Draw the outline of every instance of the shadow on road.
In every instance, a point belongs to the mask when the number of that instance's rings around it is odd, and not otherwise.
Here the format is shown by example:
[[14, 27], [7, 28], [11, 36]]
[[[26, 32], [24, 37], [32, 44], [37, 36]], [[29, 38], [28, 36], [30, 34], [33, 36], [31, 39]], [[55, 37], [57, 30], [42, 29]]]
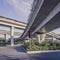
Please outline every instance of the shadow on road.
[[17, 52], [22, 52], [26, 53], [27, 51], [21, 46], [16, 46], [12, 48], [16, 49]]

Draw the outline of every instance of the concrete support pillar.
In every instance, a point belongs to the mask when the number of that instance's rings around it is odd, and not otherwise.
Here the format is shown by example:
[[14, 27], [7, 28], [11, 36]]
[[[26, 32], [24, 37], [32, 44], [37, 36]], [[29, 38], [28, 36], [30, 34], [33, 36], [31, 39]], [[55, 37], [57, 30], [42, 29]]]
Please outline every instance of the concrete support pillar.
[[45, 41], [45, 38], [46, 34], [39, 34], [37, 35], [39, 44]]
[[11, 36], [10, 34], [11, 38], [11, 46], [14, 46], [14, 27], [11, 27], [10, 32]]
[[7, 34], [4, 34], [5, 40], [6, 43], [8, 39]]
[[43, 41], [44, 43], [45, 39], [46, 34], [40, 34], [40, 39], [42, 43]]
[[40, 43], [41, 43], [45, 41], [45, 39], [46, 33], [45, 35], [46, 31], [44, 27], [42, 28], [41, 28], [37, 34], [39, 44]]
[[52, 37], [53, 42], [55, 40], [57, 39], [54, 37]]
[[41, 43], [40, 36], [40, 34], [37, 35], [39, 44]]

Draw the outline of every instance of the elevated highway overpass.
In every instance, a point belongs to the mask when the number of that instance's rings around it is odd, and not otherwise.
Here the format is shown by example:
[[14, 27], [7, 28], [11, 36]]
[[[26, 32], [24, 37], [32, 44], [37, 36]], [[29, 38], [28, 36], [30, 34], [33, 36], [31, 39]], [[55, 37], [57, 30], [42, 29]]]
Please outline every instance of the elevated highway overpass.
[[[5, 36], [4, 37], [4, 38], [7, 43], [7, 40], [10, 38], [7, 36], [10, 36], [10, 31], [2, 30], [0, 30], [0, 34]], [[20, 37], [22, 33], [18, 32], [15, 32], [14, 30], [14, 37], [13, 38], [17, 36]]]
[[[5, 34], [10, 35], [10, 31], [2, 30], [0, 30], [0, 34]], [[14, 36], [21, 36], [22, 33], [18, 32], [15, 32], [14, 30]]]
[[24, 32], [21, 37], [23, 40], [26, 36], [30, 35], [31, 36], [35, 34], [37, 33], [35, 32], [40, 32], [39, 36], [39, 40], [44, 41], [45, 37], [45, 35], [46, 33], [51, 31], [60, 27], [60, 0], [34, 0], [32, 7], [31, 13], [28, 20], [29, 20], [26, 30]]
[[[16, 28], [24, 30], [26, 27], [27, 26], [26, 23], [22, 22], [12, 19], [0, 16], [0, 26], [5, 26], [10, 27], [10, 32], [11, 42], [11, 46], [13, 46], [14, 42], [14, 38], [13, 40], [14, 34], [14, 28]], [[6, 31], [5, 30], [5, 32], [6, 32]]]
[[50, 33], [46, 33], [46, 35], [50, 36], [54, 39], [55, 38], [59, 40], [60, 40], [60, 35], [53, 32], [48, 32]]
[[12, 19], [0, 16], [0, 25], [8, 26], [9, 27], [13, 27], [24, 30], [26, 26], [26, 23], [19, 21]]

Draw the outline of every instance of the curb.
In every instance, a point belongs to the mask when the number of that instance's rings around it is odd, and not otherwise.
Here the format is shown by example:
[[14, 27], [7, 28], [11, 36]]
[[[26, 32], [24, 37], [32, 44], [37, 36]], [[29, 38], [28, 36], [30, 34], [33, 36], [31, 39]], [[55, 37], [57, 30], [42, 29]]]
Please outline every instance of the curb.
[[27, 54], [31, 54], [42, 53], [54, 52], [60, 52], [60, 50], [47, 50], [43, 51], [27, 51]]

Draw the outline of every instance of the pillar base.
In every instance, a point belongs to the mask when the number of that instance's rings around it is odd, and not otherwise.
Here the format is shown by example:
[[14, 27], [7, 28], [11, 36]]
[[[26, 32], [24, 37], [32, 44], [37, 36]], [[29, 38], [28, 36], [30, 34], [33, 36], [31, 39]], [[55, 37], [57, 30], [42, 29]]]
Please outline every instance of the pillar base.
[[11, 44], [11, 46], [14, 46], [14, 44]]
[[38, 40], [39, 44], [45, 41], [45, 38], [46, 34], [39, 34], [38, 36]]

